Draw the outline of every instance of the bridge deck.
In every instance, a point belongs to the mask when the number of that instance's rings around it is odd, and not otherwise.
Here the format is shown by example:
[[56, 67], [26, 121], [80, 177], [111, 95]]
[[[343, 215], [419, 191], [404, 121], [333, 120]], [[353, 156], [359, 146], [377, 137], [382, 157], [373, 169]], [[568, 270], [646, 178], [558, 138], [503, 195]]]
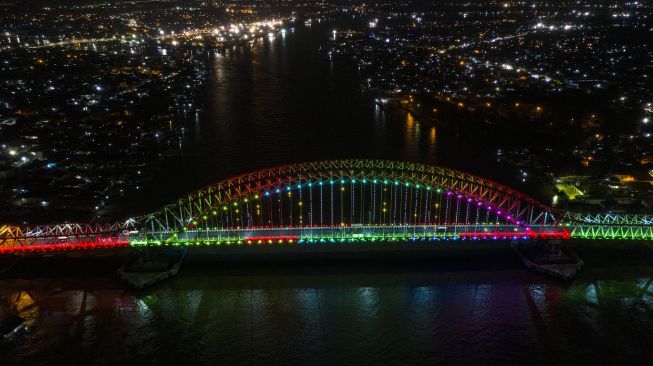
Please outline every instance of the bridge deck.
[[504, 240], [585, 238], [638, 239], [653, 240], [653, 217], [644, 215], [588, 214], [564, 213], [502, 185], [483, 178], [446, 168], [415, 163], [377, 160], [335, 160], [290, 165], [256, 171], [227, 179], [182, 198], [158, 211], [114, 224], [67, 224], [30, 227], [0, 226], [0, 253], [22, 253], [132, 246], [249, 244], [421, 240]]

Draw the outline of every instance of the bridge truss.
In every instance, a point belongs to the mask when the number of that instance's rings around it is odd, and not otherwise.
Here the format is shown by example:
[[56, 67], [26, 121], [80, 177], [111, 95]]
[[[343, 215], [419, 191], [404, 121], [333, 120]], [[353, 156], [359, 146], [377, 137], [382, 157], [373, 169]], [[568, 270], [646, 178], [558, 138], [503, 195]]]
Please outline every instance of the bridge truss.
[[[238, 230], [300, 229], [312, 234], [330, 229], [333, 234], [326, 237], [373, 237], [381, 230], [372, 228], [393, 228], [400, 233], [406, 227], [440, 228], [428, 231], [435, 237], [457, 236], [462, 233], [471, 237], [564, 235], [564, 230], [558, 226], [560, 213], [500, 184], [455, 170], [415, 163], [374, 160], [335, 160], [291, 165], [253, 172], [223, 181], [184, 198], [160, 211], [135, 219], [141, 224], [138, 243], [171, 243], [175, 242], [221, 240], [223, 234], [231, 234]], [[392, 235], [383, 229], [384, 235]]]
[[569, 213], [565, 215], [563, 226], [569, 230], [571, 237], [591, 239], [614, 239], [653, 240], [653, 216], [647, 215], [637, 215], [615, 214], [611, 213], [605, 214], [591, 214]]
[[101, 248], [120, 247], [129, 246], [128, 234], [129, 223], [99, 224], [101, 223], [91, 224], [67, 223], [58, 225], [27, 226], [23, 227], [5, 225], [0, 227], [0, 253], [27, 253], [60, 250], [71, 250]]
[[634, 216], [565, 214], [495, 182], [455, 170], [425, 164], [378, 160], [333, 160], [290, 165], [260, 170], [225, 180], [182, 198], [158, 211], [119, 223], [111, 224], [70, 224], [30, 227], [3, 226], [0, 231], [0, 253], [24, 252], [105, 247], [167, 245], [195, 245], [352, 242], [356, 241], [517, 239], [587, 237], [626, 237], [651, 238], [651, 216]]

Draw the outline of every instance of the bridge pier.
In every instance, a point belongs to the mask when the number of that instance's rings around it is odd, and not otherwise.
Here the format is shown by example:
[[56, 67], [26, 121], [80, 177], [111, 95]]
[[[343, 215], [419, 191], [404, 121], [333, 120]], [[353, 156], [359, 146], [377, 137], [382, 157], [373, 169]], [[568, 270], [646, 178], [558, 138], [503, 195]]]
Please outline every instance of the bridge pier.
[[186, 247], [176, 247], [172, 248], [166, 247], [142, 247], [134, 255], [129, 257], [118, 270], [118, 275], [128, 283], [132, 288], [141, 289], [153, 285], [177, 274], [186, 253]]
[[520, 258], [526, 267], [553, 277], [569, 281], [573, 279], [582, 267], [584, 263], [575, 253], [568, 248], [564, 246], [560, 240], [550, 239], [535, 239], [527, 241], [512, 241], [511, 246]]

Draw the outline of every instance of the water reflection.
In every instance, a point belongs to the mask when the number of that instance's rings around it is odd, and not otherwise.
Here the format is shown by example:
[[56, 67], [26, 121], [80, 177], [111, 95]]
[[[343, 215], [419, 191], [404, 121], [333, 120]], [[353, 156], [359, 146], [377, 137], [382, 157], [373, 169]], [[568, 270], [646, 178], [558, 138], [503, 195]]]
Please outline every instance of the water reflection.
[[437, 135], [436, 128], [435, 126], [431, 126], [429, 132], [428, 152], [427, 154], [428, 156], [433, 158], [437, 156]]
[[[338, 274], [336, 270], [298, 275], [261, 274], [252, 276], [189, 271], [144, 295], [121, 288], [121, 283], [101, 281], [100, 288], [87, 288], [84, 280], [60, 280], [6, 281], [0, 288], [5, 307], [12, 308], [28, 323], [30, 331], [21, 339], [10, 344], [0, 358], [3, 362], [19, 360], [26, 362], [41, 360], [65, 347], [93, 357], [88, 364], [152, 359], [157, 364], [183, 363], [183, 358], [276, 364], [326, 362], [378, 363], [383, 362], [450, 362], [454, 356], [461, 362], [518, 362], [532, 360], [548, 360], [552, 353], [565, 355], [553, 359], [563, 362], [582, 362], [588, 360], [585, 352], [557, 353], [565, 350], [592, 345], [593, 359], [610, 356], [633, 361], [653, 342], [653, 301], [652, 276], [623, 280], [599, 280], [573, 283], [569, 288], [528, 273], [434, 273], [430, 272], [410, 273]], [[615, 341], [629, 346], [621, 349], [610, 344]]]
[[16, 314], [23, 319], [28, 327], [34, 326], [38, 320], [40, 313], [38, 305], [29, 293], [25, 291], [16, 291], [5, 296], [7, 300], [5, 307]]
[[[434, 163], [438, 161], [437, 149], [438, 139], [437, 128], [432, 120], [425, 123], [420, 122], [418, 117], [407, 111], [403, 116], [405, 121], [400, 127], [403, 136], [402, 157], [404, 160], [423, 161]], [[384, 138], [389, 139], [394, 137], [390, 135], [386, 136], [384, 132]], [[422, 132], [423, 128], [426, 130], [424, 134]], [[377, 129], [380, 125], [377, 123]], [[384, 142], [387, 144], [387, 140]]]
[[420, 124], [417, 120], [416, 122], [414, 117], [411, 113], [407, 113], [406, 118], [404, 140], [404, 154], [403, 159], [410, 161], [416, 160], [418, 155], [420, 143]]
[[347, 158], [403, 159], [436, 163], [436, 135], [430, 121], [422, 121], [398, 108], [380, 109], [360, 88], [360, 76], [355, 64], [340, 59], [331, 61], [316, 52], [330, 30], [329, 26], [312, 29], [288, 33], [271, 41], [266, 38], [258, 40], [250, 47], [230, 47], [209, 57], [211, 72], [207, 82], [205, 102], [197, 124], [193, 118], [185, 128], [182, 156], [166, 163], [154, 181], [161, 183], [147, 188], [151, 195], [130, 197], [126, 204], [141, 213], [156, 209], [185, 194], [230, 176], [260, 168], [302, 161]]

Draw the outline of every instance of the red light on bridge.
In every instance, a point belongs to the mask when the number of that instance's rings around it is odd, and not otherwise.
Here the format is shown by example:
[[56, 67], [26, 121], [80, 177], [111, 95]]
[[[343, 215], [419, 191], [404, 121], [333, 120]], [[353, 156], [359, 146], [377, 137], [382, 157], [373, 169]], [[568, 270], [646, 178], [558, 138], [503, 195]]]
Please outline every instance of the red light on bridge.
[[22, 246], [0, 247], [0, 254], [38, 253], [62, 251], [82, 250], [93, 249], [103, 249], [125, 247], [129, 246], [129, 241], [123, 239], [113, 238], [103, 238], [92, 241], [62, 242], [54, 244], [29, 245]]

